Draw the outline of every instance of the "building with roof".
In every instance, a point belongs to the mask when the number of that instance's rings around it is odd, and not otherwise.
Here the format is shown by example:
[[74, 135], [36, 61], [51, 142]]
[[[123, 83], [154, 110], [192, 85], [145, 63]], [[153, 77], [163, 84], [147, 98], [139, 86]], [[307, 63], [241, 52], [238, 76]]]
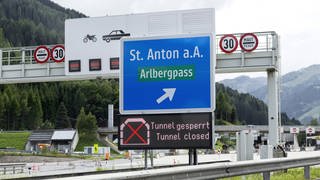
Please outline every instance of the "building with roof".
[[72, 129], [66, 129], [64, 130], [39, 130], [33, 131], [29, 138], [25, 148], [26, 151], [37, 152], [43, 151], [44, 150], [60, 152], [66, 153], [73, 152], [75, 149], [79, 140], [78, 132], [76, 130]]
[[51, 144], [51, 138], [53, 134], [54, 130], [36, 130], [38, 131], [33, 131], [31, 135], [30, 135], [27, 143], [25, 147], [26, 151], [38, 152], [44, 149], [45, 148], [49, 148]]
[[65, 152], [63, 153], [73, 152], [75, 149], [79, 140], [79, 138], [78, 134], [76, 130], [55, 130], [51, 138], [51, 146], [50, 150], [52, 151]]

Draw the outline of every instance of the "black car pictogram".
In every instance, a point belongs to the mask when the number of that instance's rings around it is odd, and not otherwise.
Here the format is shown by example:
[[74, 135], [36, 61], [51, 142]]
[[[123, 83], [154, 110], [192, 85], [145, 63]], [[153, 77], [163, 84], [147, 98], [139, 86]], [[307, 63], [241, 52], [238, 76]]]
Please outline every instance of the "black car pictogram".
[[108, 44], [111, 40], [118, 40], [125, 36], [130, 36], [130, 33], [126, 33], [122, 30], [115, 30], [111, 31], [108, 35], [105, 35], [102, 37], [104, 41], [105, 40]]

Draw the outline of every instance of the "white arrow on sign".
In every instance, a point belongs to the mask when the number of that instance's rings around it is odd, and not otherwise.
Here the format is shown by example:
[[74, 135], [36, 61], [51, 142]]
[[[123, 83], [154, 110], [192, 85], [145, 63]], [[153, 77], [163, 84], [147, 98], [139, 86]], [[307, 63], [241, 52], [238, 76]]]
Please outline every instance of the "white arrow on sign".
[[174, 95], [176, 90], [176, 88], [165, 88], [162, 90], [166, 93], [164, 94], [156, 100], [158, 104], [159, 104], [165, 100], [165, 99], [169, 98], [170, 101], [172, 101]]

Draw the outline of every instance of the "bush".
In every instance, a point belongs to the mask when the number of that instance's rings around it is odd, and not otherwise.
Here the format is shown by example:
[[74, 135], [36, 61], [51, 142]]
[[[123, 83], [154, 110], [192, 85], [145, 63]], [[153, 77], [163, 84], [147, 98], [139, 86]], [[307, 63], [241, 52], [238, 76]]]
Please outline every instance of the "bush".
[[97, 126], [97, 121], [95, 116], [94, 116], [90, 111], [88, 115], [86, 115], [83, 106], [80, 111], [80, 113], [77, 118], [77, 122], [76, 126], [78, 131], [80, 135], [92, 135], [96, 134]]
[[76, 148], [76, 151], [83, 151], [85, 146], [93, 146], [94, 144], [98, 144], [100, 146], [105, 146], [105, 145], [98, 141], [97, 137], [95, 135], [91, 135], [81, 134], [79, 137], [79, 141]]

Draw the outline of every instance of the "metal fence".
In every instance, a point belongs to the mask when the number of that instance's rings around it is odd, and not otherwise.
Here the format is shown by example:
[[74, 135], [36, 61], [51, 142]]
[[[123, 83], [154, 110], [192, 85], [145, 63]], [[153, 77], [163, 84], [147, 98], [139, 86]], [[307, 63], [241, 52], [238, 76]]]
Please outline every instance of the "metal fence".
[[23, 173], [25, 168], [26, 168], [26, 164], [24, 163], [9, 163], [5, 164], [0, 164], [0, 175], [4, 175], [13, 174]]
[[[273, 31], [269, 31], [265, 32], [252, 32], [257, 36], [258, 40], [258, 45], [256, 50], [254, 51], [257, 52], [262, 52], [260, 51], [267, 52], [265, 51], [269, 52], [278, 48], [278, 35]], [[216, 53], [219, 54], [224, 54], [221, 50], [219, 46], [220, 39], [227, 34], [217, 34], [216, 37]], [[231, 35], [234, 35], [237, 39], [240, 44], [240, 40], [241, 36], [245, 33], [235, 33]], [[233, 52], [236, 53], [241, 53], [242, 51], [239, 44], [237, 49]]]
[[[24, 47], [6, 48], [0, 49], [0, 50], [2, 57], [2, 65], [8, 65], [27, 64], [37, 64], [37, 63], [34, 58], [34, 52], [37, 47], [38, 46], [28, 46]], [[45, 45], [49, 48], [51, 48], [55, 46], [56, 45]], [[48, 62], [53, 62], [50, 58]]]
[[[27, 64], [35, 64], [37, 63], [34, 58], [33, 56], [34, 52], [37, 47], [38, 46], [29, 46], [25, 47], [5, 48], [1, 49], [2, 51], [2, 65], [6, 65]], [[257, 37], [259, 42], [258, 48], [257, 46], [256, 52], [263, 51], [271, 51], [278, 47], [277, 34], [273, 31], [269, 31], [267, 32], [254, 32], [254, 33]], [[220, 38], [221, 39], [226, 34], [220, 34], [216, 35], [216, 50], [217, 54], [223, 54], [223, 53], [219, 47]], [[244, 33], [235, 33], [233, 34], [240, 42], [240, 39], [243, 34]], [[241, 53], [241, 49], [239, 45], [238, 47], [234, 53]], [[55, 46], [56, 45], [45, 45], [49, 48], [51, 48]], [[50, 58], [48, 62], [53, 62]]]

